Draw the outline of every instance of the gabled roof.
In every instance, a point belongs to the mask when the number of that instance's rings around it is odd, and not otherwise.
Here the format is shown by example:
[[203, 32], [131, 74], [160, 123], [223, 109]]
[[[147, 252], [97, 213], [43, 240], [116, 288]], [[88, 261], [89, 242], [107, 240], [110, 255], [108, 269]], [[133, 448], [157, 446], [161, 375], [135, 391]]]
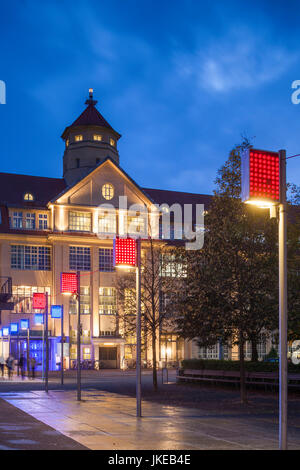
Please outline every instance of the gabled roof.
[[[0, 173], [0, 205], [4, 205], [20, 207], [46, 207], [47, 203], [56, 199], [70, 189], [63, 178], [53, 178], [37, 176], [6, 173]], [[159, 204], [165, 203], [171, 206], [174, 202], [182, 205], [186, 203], [203, 204], [208, 207], [213, 196], [208, 195], [175, 191], [140, 187], [120, 166], [107, 157], [103, 162], [99, 163], [98, 167], [93, 168], [88, 174], [92, 173], [97, 168], [102, 165], [105, 161], [109, 160], [149, 199], [154, 203]], [[31, 192], [34, 196], [34, 201], [24, 201], [23, 197], [26, 192]], [[79, 182], [79, 179], [73, 186]]]
[[56, 202], [59, 198], [65, 194], [73, 188], [79, 183], [85, 180], [86, 179], [99, 168], [105, 164], [105, 163], [109, 162], [119, 171], [144, 195], [146, 199], [153, 203], [155, 202], [151, 199], [151, 198], [144, 190], [144, 189], [139, 186], [117, 163], [108, 156], [101, 162], [96, 166], [95, 167], [90, 169], [88, 173], [83, 177], [81, 177], [71, 185], [70, 186], [66, 186], [62, 191], [62, 192], [57, 195], [50, 201], [48, 202]]

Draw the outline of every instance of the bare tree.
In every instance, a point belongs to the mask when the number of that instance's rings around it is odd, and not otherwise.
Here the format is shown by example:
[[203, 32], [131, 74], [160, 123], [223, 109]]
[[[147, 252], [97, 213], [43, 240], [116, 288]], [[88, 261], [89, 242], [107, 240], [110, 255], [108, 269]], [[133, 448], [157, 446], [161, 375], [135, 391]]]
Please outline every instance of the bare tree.
[[[150, 344], [152, 351], [153, 383], [155, 391], [158, 385], [157, 374], [158, 353], [157, 348], [160, 331], [174, 331], [175, 327], [175, 313], [172, 307], [172, 299], [174, 294], [180, 285], [180, 278], [184, 276], [184, 270], [181, 264], [177, 262], [172, 246], [166, 242], [150, 238], [147, 240], [143, 240], [142, 246], [141, 267], [141, 300], [142, 306], [141, 310], [142, 324], [142, 350], [146, 352]], [[133, 272], [123, 271], [117, 273], [116, 282], [116, 287], [120, 325], [122, 324], [125, 337], [135, 335], [136, 319], [135, 282], [135, 276]]]

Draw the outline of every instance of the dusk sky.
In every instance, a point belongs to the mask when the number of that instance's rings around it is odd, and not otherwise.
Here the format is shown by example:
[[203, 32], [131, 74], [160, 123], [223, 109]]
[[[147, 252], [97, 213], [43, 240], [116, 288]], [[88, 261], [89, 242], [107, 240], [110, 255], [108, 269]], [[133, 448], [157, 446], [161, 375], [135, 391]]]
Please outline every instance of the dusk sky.
[[[7, 105], [0, 105], [1, 139], [0, 143], [1, 161], [0, 171], [44, 176], [61, 177], [64, 144], [60, 137], [65, 127], [73, 122], [83, 110], [89, 87], [93, 87], [99, 110], [108, 121], [122, 136], [119, 142], [120, 164], [140, 186], [211, 194], [218, 168], [224, 163], [231, 148], [241, 141], [242, 133], [252, 140], [254, 147], [273, 150], [286, 148], [288, 156], [300, 153], [300, 105], [291, 104], [292, 82], [300, 78], [300, 34], [299, 25], [300, 3], [296, 1], [224, 1], [168, 0], [52, 1], [2, 1], [0, 14], [1, 59], [0, 66], [0, 80], [5, 81], [7, 89]], [[288, 180], [300, 184], [300, 157], [288, 161]]]

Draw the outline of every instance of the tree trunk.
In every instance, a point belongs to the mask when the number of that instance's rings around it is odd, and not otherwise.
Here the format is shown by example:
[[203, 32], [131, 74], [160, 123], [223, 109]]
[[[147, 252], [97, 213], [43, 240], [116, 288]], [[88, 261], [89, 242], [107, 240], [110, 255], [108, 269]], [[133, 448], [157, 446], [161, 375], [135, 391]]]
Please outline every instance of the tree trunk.
[[152, 334], [152, 349], [153, 367], [153, 387], [156, 392], [158, 387], [157, 377], [156, 352], [156, 334], [154, 331]]
[[252, 339], [254, 340], [251, 340], [252, 351], [251, 356], [251, 361], [258, 362], [258, 354], [257, 343], [256, 339]]
[[245, 370], [244, 349], [244, 339], [242, 334], [240, 334], [239, 348], [240, 368], [240, 393], [241, 403], [245, 404], [247, 401], [246, 387], [245, 378]]

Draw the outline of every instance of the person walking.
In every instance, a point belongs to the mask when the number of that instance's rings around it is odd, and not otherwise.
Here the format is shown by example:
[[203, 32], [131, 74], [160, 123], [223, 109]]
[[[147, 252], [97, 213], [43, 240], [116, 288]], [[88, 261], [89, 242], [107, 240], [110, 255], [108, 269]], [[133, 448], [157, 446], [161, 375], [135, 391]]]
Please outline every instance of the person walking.
[[11, 379], [12, 377], [13, 368], [14, 364], [14, 357], [11, 355], [10, 354], [6, 361], [6, 363], [8, 370], [8, 378]]
[[4, 377], [4, 373], [5, 361], [3, 355], [1, 355], [0, 358], [0, 364], [1, 376]]
[[32, 381], [35, 377], [35, 372], [36, 364], [36, 360], [33, 356], [30, 361], [31, 371], [31, 375]]
[[19, 361], [19, 366], [21, 370], [21, 374], [22, 380], [24, 380], [25, 372], [25, 358], [23, 354], [21, 354]]

